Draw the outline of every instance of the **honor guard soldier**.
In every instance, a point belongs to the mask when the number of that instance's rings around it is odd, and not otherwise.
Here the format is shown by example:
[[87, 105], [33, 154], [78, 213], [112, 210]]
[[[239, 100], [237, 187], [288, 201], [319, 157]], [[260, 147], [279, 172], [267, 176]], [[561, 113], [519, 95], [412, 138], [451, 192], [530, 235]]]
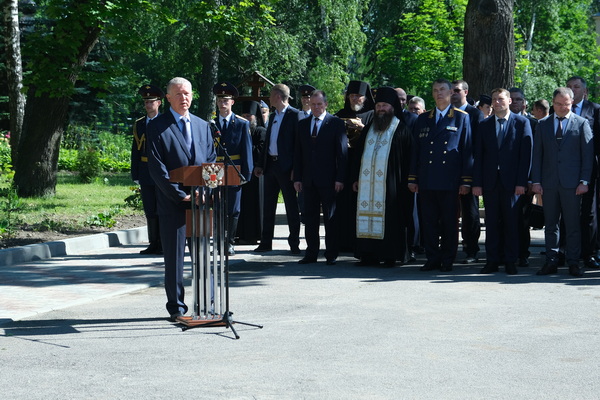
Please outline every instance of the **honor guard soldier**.
[[301, 98], [302, 108], [298, 115], [298, 120], [301, 120], [310, 116], [311, 116], [310, 100], [312, 92], [316, 90], [313, 86], [306, 84], [300, 86], [298, 90], [300, 94]]
[[[243, 178], [244, 183], [250, 181], [253, 169], [252, 142], [249, 121], [232, 113], [232, 107], [238, 94], [236, 87], [229, 83], [224, 82], [214, 85], [213, 92], [217, 98], [218, 117], [214, 120], [221, 134], [216, 137], [221, 146], [217, 147], [217, 162], [226, 163], [230, 162], [225, 156], [225, 150], [233, 163], [237, 166]], [[235, 254], [234, 244], [241, 206], [241, 186], [228, 186], [228, 207], [227, 211], [228, 217], [228, 244], [227, 253], [230, 257]]]
[[147, 222], [149, 245], [145, 250], [140, 251], [140, 254], [162, 254], [162, 248], [159, 231], [159, 222], [157, 212], [156, 187], [154, 182], [150, 176], [148, 169], [148, 155], [146, 129], [149, 122], [159, 115], [159, 107], [161, 106], [164, 95], [163, 91], [159, 88], [153, 85], [148, 84], [141, 87], [138, 92], [144, 101], [146, 116], [140, 118], [133, 124], [133, 139], [131, 155], [131, 174], [132, 180], [140, 185], [140, 189], [143, 207]]

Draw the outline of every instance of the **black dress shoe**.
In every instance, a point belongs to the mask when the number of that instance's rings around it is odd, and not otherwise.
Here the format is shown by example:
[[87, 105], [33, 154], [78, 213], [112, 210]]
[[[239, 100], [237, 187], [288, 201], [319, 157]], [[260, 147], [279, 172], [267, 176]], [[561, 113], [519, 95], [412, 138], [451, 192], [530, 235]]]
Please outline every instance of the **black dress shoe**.
[[543, 267], [535, 273], [537, 274], [535, 275], [545, 275], [556, 274], [557, 272], [557, 266], [558, 265], [554, 264], [545, 263]]
[[452, 265], [443, 265], [440, 267], [440, 271], [443, 272], [451, 272], [453, 269]]
[[167, 319], [171, 322], [177, 322], [177, 318], [183, 316], [183, 313], [179, 312], [178, 312], [171, 314], [169, 318]]
[[440, 268], [440, 264], [433, 262], [427, 261], [421, 268], [420, 266], [420, 271], [432, 271]]
[[156, 254], [156, 252], [159, 248], [161, 246], [157, 246], [156, 243], [150, 243], [148, 247], [145, 249], [139, 252], [139, 254], [145, 255], [152, 254]]
[[519, 258], [518, 266], [521, 267], [528, 267], [529, 265], [529, 263], [528, 258], [522, 257], [523, 258]]
[[231, 244], [229, 244], [227, 252], [228, 257], [229, 256], [234, 256], [235, 254], [234, 246]]
[[511, 263], [509, 262], [505, 264], [505, 268], [506, 274], [510, 275], [514, 275], [518, 274], [518, 271], [516, 267], [515, 263]]
[[326, 261], [326, 265], [336, 265], [336, 259], [327, 259]]
[[414, 251], [410, 251], [409, 253], [408, 262], [412, 262], [416, 261], [416, 253]]
[[376, 258], [371, 257], [367, 256], [367, 257], [360, 258], [362, 259], [357, 263], [357, 265], [362, 266], [374, 266], [379, 265], [379, 260]]
[[569, 273], [571, 276], [578, 277], [582, 277], [584, 274], [583, 268], [581, 267], [577, 264], [574, 264], [569, 266]]
[[460, 262], [463, 264], [470, 264], [477, 263], [478, 261], [478, 257], [477, 259], [476, 255], [467, 255], [467, 257]]
[[254, 252], [265, 252], [272, 251], [272, 247], [271, 246], [267, 246], [259, 245], [258, 247], [254, 249]]
[[298, 261], [298, 264], [307, 264], [316, 263], [318, 259], [309, 257], [304, 257]]
[[493, 262], [487, 262], [485, 266], [481, 269], [479, 273], [482, 274], [489, 274], [494, 273], [499, 271], [499, 268], [497, 263]]
[[600, 265], [596, 259], [592, 256], [593, 257], [589, 257], [585, 262], [585, 266], [586, 268], [595, 269], [599, 269], [600, 267]]
[[291, 247], [290, 250], [292, 254], [300, 254], [301, 252], [298, 246], [293, 246], [295, 247]]

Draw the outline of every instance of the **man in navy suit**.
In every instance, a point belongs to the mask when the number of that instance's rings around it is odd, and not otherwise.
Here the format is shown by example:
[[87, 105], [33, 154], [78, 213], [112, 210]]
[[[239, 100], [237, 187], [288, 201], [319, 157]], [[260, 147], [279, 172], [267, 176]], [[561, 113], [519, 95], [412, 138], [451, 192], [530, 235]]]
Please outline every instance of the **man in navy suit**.
[[187, 79], [178, 77], [168, 83], [166, 96], [171, 106], [169, 111], [156, 117], [148, 126], [148, 137], [150, 141], [149, 171], [157, 187], [158, 213], [161, 221], [160, 230], [165, 266], [165, 289], [167, 297], [166, 307], [172, 321], [186, 313], [188, 308], [184, 301], [183, 269], [186, 243], [186, 210], [190, 204], [189, 188], [169, 180], [171, 171], [184, 166], [198, 165], [216, 161], [216, 155], [211, 130], [207, 122], [188, 112], [192, 101], [192, 85]]
[[[249, 121], [232, 113], [232, 107], [235, 102], [234, 98], [238, 96], [238, 89], [233, 85], [226, 82], [220, 82], [213, 87], [213, 92], [217, 98], [216, 102], [219, 115], [215, 118], [220, 135], [217, 139], [221, 145], [217, 149], [217, 162], [224, 163], [232, 162], [239, 170], [243, 183], [250, 181], [253, 168], [252, 145]], [[227, 249], [227, 254], [231, 256], [235, 255], [234, 244], [240, 214], [242, 187], [229, 185], [227, 198], [228, 204], [227, 214], [228, 218], [227, 237], [228, 242]], [[225, 150], [229, 156], [230, 160], [225, 157]]]
[[[532, 185], [530, 180], [528, 184], [528, 190], [525, 195], [521, 196], [518, 206], [520, 208], [519, 215], [519, 266], [526, 267], [530, 265], [528, 259], [530, 255], [529, 247], [531, 239], [530, 235], [529, 216], [528, 208], [532, 203], [534, 194], [531, 189]], [[523, 116], [529, 120], [532, 133], [535, 139], [536, 128], [539, 121], [527, 113], [527, 101], [524, 92], [521, 88], [512, 87], [508, 89], [511, 97], [511, 102], [509, 108], [512, 113]]]
[[295, 148], [294, 167], [294, 186], [297, 192], [304, 192], [304, 208], [305, 232], [307, 247], [304, 258], [299, 261], [300, 265], [316, 262], [318, 256], [320, 244], [319, 228], [320, 222], [320, 213], [322, 209], [325, 229], [325, 256], [327, 265], [335, 265], [338, 254], [338, 246], [337, 227], [335, 223], [336, 195], [343, 189], [347, 163], [347, 141], [346, 130], [344, 121], [326, 112], [327, 104], [327, 97], [323, 91], [317, 90], [310, 93], [310, 105], [312, 116], [299, 121]]
[[[479, 244], [478, 244], [481, 228], [479, 213], [479, 198], [471, 193], [460, 196], [460, 205], [462, 217], [461, 226], [461, 233], [463, 241], [463, 250], [467, 256], [461, 262], [464, 264], [470, 264], [478, 261]], [[451, 102], [453, 106], [468, 113], [470, 118], [471, 128], [472, 142], [475, 143], [477, 135], [477, 128], [479, 124], [483, 119], [483, 114], [478, 108], [468, 104], [467, 97], [469, 90], [468, 84], [463, 80], [454, 80], [452, 84]]]
[[483, 196], [485, 206], [486, 236], [485, 242], [487, 263], [480, 272], [486, 274], [497, 272], [500, 264], [505, 261], [506, 274], [517, 274], [516, 264], [518, 257], [518, 199], [527, 191], [533, 142], [533, 138], [529, 121], [525, 117], [510, 112], [509, 105], [511, 101], [510, 94], [506, 89], [499, 88], [492, 91], [492, 99], [493, 115], [479, 124], [474, 154], [473, 185], [472, 191], [475, 196]]
[[415, 142], [412, 152], [408, 187], [414, 193], [419, 193], [419, 204], [422, 214], [422, 225], [427, 261], [421, 268], [422, 272], [439, 269], [443, 272], [450, 272], [456, 256], [458, 241], [458, 225], [459, 195], [469, 194], [472, 181], [472, 170], [473, 164], [470, 121], [468, 113], [451, 106], [451, 83], [444, 79], [437, 79], [432, 86], [432, 92], [436, 107], [429, 112], [419, 115], [413, 131]]
[[582, 243], [581, 252], [581, 257], [584, 261], [586, 267], [595, 269], [600, 268], [600, 264], [596, 258], [598, 235], [598, 223], [596, 197], [597, 188], [596, 183], [598, 176], [598, 162], [597, 157], [600, 156], [600, 105], [583, 98], [587, 95], [587, 84], [584, 78], [577, 76], [573, 76], [566, 81], [566, 86], [572, 90], [574, 94], [572, 109], [573, 113], [587, 119], [593, 134], [594, 140], [595, 155], [591, 179], [590, 179], [588, 192], [582, 195], [581, 214]]
[[298, 110], [288, 105], [290, 94], [289, 87], [283, 84], [276, 84], [272, 89], [270, 95], [271, 106], [275, 107], [275, 111], [270, 115], [269, 120], [262, 163], [254, 167], [254, 174], [259, 177], [264, 175], [264, 206], [263, 227], [260, 244], [254, 251], [263, 252], [271, 251], [274, 232], [276, 210], [279, 192], [282, 191], [285, 207], [289, 230], [288, 241], [292, 254], [300, 254], [299, 243], [300, 221], [299, 207], [293, 183], [293, 170], [294, 150], [298, 121]]
[[154, 85], [146, 84], [140, 88], [138, 92], [143, 97], [146, 116], [137, 119], [133, 127], [133, 136], [131, 156], [131, 174], [132, 180], [140, 185], [140, 192], [145, 216], [147, 223], [147, 230], [149, 242], [149, 246], [140, 252], [140, 254], [162, 254], [162, 245], [160, 240], [159, 223], [157, 212], [156, 187], [150, 175], [148, 168], [148, 159], [149, 147], [146, 132], [148, 123], [159, 115], [159, 110], [164, 94], [162, 90]]
[[564, 87], [555, 90], [553, 96], [554, 113], [539, 123], [535, 133], [532, 172], [533, 192], [543, 195], [545, 229], [546, 263], [537, 273], [539, 276], [557, 273], [559, 238], [559, 224], [561, 213], [565, 225], [566, 241], [566, 258], [570, 275], [578, 277], [584, 275], [579, 263], [581, 252], [581, 237], [580, 220], [581, 196], [589, 190], [588, 186], [592, 173], [594, 157], [594, 146], [592, 132], [587, 120], [571, 112], [573, 93], [571, 89]]

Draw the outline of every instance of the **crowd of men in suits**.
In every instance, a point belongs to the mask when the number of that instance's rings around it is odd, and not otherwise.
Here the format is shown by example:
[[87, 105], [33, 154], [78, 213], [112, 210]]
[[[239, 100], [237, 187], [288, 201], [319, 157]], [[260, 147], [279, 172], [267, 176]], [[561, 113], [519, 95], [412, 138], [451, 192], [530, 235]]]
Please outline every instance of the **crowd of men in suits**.
[[[496, 273], [502, 265], [507, 274], [518, 274], [517, 267], [528, 266], [529, 248], [528, 211], [536, 193], [543, 200], [545, 229], [546, 262], [537, 275], [555, 274], [560, 264], [567, 262], [569, 274], [580, 278], [586, 268], [598, 268], [598, 206], [596, 186], [600, 140], [600, 106], [587, 100], [586, 81], [574, 76], [553, 93], [552, 108], [545, 99], [534, 102], [535, 118], [526, 113], [527, 105], [523, 90], [498, 88], [471, 105], [467, 81], [438, 79], [431, 86], [435, 106], [427, 110], [422, 97], [408, 96], [404, 90], [385, 86], [373, 90], [367, 82], [351, 81], [346, 88], [344, 108], [331, 115], [326, 93], [307, 84], [299, 88], [302, 110], [290, 106], [291, 94], [288, 85], [276, 84], [270, 90], [270, 114], [265, 103], [244, 102], [241, 116], [232, 113], [238, 89], [225, 81], [214, 86], [218, 111], [211, 124], [189, 113], [192, 96], [191, 83], [183, 78], [173, 78], [167, 86], [168, 113], [157, 112], [164, 94], [159, 88], [147, 84], [138, 91], [146, 103], [147, 116], [136, 121], [132, 151], [132, 178], [141, 183], [144, 208], [148, 222], [150, 245], [143, 253], [164, 254], [167, 309], [173, 321], [187, 311], [183, 296], [183, 261], [185, 249], [185, 207], [190, 198], [189, 188], [169, 181], [169, 171], [184, 166], [224, 160], [223, 151], [240, 170], [243, 185], [229, 188], [227, 254], [234, 255], [235, 238], [244, 243], [260, 242], [255, 252], [265, 253], [272, 250], [277, 202], [282, 192], [289, 231], [288, 242], [292, 254], [300, 254], [300, 226], [304, 222], [307, 247], [299, 264], [316, 263], [320, 255], [319, 225], [322, 216], [325, 227], [325, 264], [334, 265], [340, 252], [352, 252], [361, 265], [393, 266], [415, 260], [416, 252], [424, 251], [427, 260], [420, 270], [450, 272], [457, 258], [460, 222], [464, 258], [459, 261], [466, 264], [479, 262], [481, 225], [479, 214], [479, 197], [485, 204], [485, 265], [479, 273]], [[215, 146], [215, 130], [220, 144]]]
[[[479, 262], [481, 225], [479, 214], [479, 197], [484, 198], [486, 220], [486, 263], [480, 273], [496, 273], [503, 264], [507, 274], [518, 274], [517, 267], [529, 266], [529, 210], [535, 194], [550, 201], [545, 206], [546, 263], [536, 274], [543, 275], [556, 273], [559, 265], [567, 263], [571, 276], [582, 276], [585, 268], [598, 268], [597, 195], [595, 188], [598, 148], [593, 139], [594, 133], [600, 131], [600, 106], [588, 101], [585, 79], [576, 76], [569, 79], [566, 86], [556, 90], [552, 97], [553, 110], [543, 98], [534, 103], [535, 118], [526, 112], [527, 104], [523, 91], [518, 88], [496, 89], [473, 105], [469, 103], [467, 82], [438, 80], [432, 86], [435, 107], [427, 111], [422, 98], [408, 95], [401, 89], [396, 89], [397, 99], [390, 99], [388, 87], [373, 89], [366, 82], [352, 81], [347, 87], [344, 108], [332, 115], [319, 109], [317, 115], [326, 114], [326, 119], [338, 117], [344, 121], [348, 146], [345, 166], [337, 168], [344, 156], [338, 152], [341, 134], [327, 152], [312, 135], [319, 126], [320, 117], [310, 116], [310, 91], [301, 92], [308, 106], [299, 111], [288, 105], [284, 108], [289, 120], [302, 119], [303, 123], [292, 124], [286, 137], [297, 136], [296, 149], [285, 154], [288, 159], [295, 158], [286, 171], [290, 181], [305, 180], [303, 170], [312, 170], [310, 176], [318, 176], [321, 182], [295, 183], [298, 193], [321, 184], [330, 190], [327, 199], [310, 200], [307, 212], [305, 198], [302, 212], [314, 219], [320, 207], [326, 226], [326, 264], [333, 264], [339, 251], [352, 251], [362, 265], [384, 264], [389, 266], [414, 260], [414, 252], [423, 249], [428, 260], [421, 270], [451, 271], [457, 257], [459, 213], [464, 258], [459, 261], [466, 264]], [[360, 172], [365, 161], [365, 143], [377, 143], [378, 136], [368, 137], [376, 119], [386, 113], [377, 109], [378, 104], [388, 104], [401, 125], [388, 139], [398, 143], [382, 155], [387, 165], [369, 165], [387, 175], [379, 200], [361, 197], [357, 187], [363, 176]], [[302, 263], [316, 263], [318, 252], [312, 232]], [[267, 140], [272, 146], [264, 153], [263, 166], [281, 156], [267, 133]], [[381, 235], [374, 239], [364, 232], [357, 232], [364, 220], [373, 234], [379, 229]], [[396, 241], [397, 254], [384, 254], [389, 237]], [[369, 209], [361, 218], [361, 204], [382, 204], [382, 210]], [[256, 251], [262, 252], [272, 250], [267, 236], [265, 246], [263, 240]], [[371, 192], [376, 192], [375, 175], [370, 175]], [[403, 211], [392, 216], [390, 204], [397, 206]], [[388, 232], [391, 226], [402, 226], [402, 232]], [[296, 204], [286, 203], [287, 216]], [[319, 99], [326, 98], [321, 91], [315, 91]], [[401, 161], [394, 164], [397, 154], [402, 154]], [[404, 184], [414, 196], [406, 195]], [[308, 224], [314, 233], [314, 220]], [[291, 252], [298, 252], [290, 241]], [[326, 185], [323, 176], [331, 176]], [[321, 166], [323, 174], [315, 174]], [[290, 98], [287, 86], [284, 95]]]

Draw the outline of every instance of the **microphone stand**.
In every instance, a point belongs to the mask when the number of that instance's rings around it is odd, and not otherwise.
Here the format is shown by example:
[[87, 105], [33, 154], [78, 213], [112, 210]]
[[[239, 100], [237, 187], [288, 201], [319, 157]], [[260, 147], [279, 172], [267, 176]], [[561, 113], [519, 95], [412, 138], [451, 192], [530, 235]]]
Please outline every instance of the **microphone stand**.
[[[225, 282], [225, 312], [222, 316], [222, 320], [217, 320], [200, 325], [182, 327], [183, 331], [196, 327], [201, 326], [207, 327], [222, 324], [231, 329], [236, 339], [240, 338], [233, 326], [234, 323], [250, 326], [262, 329], [262, 325], [255, 324], [233, 320], [233, 312], [230, 311], [229, 298], [229, 258], [224, 243], [220, 243], [220, 251], [225, 252], [225, 262], [223, 266]], [[234, 164], [226, 149], [220, 142], [221, 134], [213, 119], [211, 122], [211, 128], [213, 135], [213, 140], [217, 148], [221, 150], [225, 161], [224, 165], [225, 171], [225, 180], [224, 185], [219, 189], [224, 190], [224, 204], [218, 205], [223, 208], [228, 206], [228, 181], [227, 166], [232, 165], [240, 179], [240, 185], [247, 183], [236, 164]], [[226, 215], [225, 224], [227, 227], [229, 218], [227, 210], [224, 210]], [[227, 230], [227, 243], [229, 243], [229, 237], [232, 233]]]

